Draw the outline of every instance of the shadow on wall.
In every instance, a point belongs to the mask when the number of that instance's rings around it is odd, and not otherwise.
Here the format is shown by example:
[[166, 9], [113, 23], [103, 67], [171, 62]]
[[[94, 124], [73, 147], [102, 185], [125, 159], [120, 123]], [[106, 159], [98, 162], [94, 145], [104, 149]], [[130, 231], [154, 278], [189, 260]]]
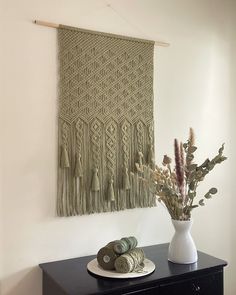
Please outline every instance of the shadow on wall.
[[[20, 271], [2, 280], [1, 284], [2, 290], [2, 295], [27, 295], [25, 294], [41, 295], [42, 293], [42, 274], [40, 269], [37, 265], [37, 267], [28, 268]], [[8, 286], [6, 290], [4, 286]]]

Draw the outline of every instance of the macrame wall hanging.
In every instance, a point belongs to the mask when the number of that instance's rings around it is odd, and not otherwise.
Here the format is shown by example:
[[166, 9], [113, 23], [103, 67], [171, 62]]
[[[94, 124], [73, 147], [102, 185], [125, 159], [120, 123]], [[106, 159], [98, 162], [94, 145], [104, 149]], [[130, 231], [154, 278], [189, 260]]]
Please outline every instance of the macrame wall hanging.
[[153, 60], [154, 42], [150, 41], [74, 28], [60, 25], [58, 29], [60, 78], [59, 83], [59, 151], [57, 212], [59, 216], [68, 216], [120, 210], [128, 208], [155, 206], [155, 199], [147, 183], [142, 180], [140, 173], [150, 174], [150, 168], [146, 168], [141, 172], [140, 167], [144, 164], [149, 167], [154, 165], [153, 147], [154, 143], [153, 132]]

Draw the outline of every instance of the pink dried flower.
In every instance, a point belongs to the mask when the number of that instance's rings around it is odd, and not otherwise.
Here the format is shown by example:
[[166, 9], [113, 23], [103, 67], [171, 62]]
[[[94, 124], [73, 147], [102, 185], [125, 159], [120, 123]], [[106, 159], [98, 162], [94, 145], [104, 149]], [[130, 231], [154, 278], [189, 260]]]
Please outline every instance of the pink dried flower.
[[177, 139], [175, 139], [174, 144], [175, 156], [175, 160], [176, 168], [175, 166], [177, 182], [179, 189], [180, 192], [183, 197], [184, 178], [184, 171], [182, 165], [182, 161], [180, 151], [179, 145]]

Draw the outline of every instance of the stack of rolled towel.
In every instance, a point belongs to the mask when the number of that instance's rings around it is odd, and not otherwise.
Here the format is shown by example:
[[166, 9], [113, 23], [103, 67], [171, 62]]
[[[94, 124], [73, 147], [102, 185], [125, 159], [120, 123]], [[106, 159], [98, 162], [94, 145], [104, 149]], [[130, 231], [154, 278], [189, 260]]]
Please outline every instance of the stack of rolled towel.
[[119, 240], [116, 240], [109, 243], [104, 247], [99, 250], [97, 254], [97, 260], [99, 265], [105, 270], [115, 270], [120, 273], [127, 273], [131, 272], [140, 271], [143, 269], [144, 264], [143, 264], [145, 257], [143, 249], [140, 248], [136, 248], [138, 243], [136, 237], [126, 237]]

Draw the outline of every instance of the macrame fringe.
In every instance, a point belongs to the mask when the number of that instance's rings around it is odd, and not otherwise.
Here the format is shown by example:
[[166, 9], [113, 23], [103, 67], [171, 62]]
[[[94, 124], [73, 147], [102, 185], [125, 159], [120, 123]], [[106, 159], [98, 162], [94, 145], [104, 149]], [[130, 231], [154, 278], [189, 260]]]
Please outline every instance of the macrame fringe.
[[79, 154], [76, 158], [75, 173], [74, 171], [75, 177], [81, 177], [83, 176], [83, 172], [81, 160], [81, 154]]
[[[145, 207], [151, 207], [156, 205], [155, 201], [155, 197], [152, 192], [151, 167], [143, 165], [142, 159], [143, 157], [142, 153], [138, 153], [139, 161], [136, 165], [137, 171], [136, 173], [129, 173], [127, 167], [124, 168], [122, 178], [120, 182], [120, 189], [115, 192], [114, 185], [114, 180], [113, 176], [109, 179], [105, 199], [102, 196], [98, 172], [98, 168], [94, 168], [90, 188], [86, 188], [83, 172], [81, 154], [75, 155], [74, 173], [70, 172], [69, 157], [67, 150], [63, 147], [61, 154], [61, 167], [59, 175], [60, 188], [58, 196], [57, 211], [58, 216], [66, 216], [81, 215], [90, 213], [113, 211], [118, 210], [122, 210], [126, 208]], [[90, 197], [86, 199], [86, 191], [90, 189]], [[74, 174], [73, 180], [71, 183], [71, 173]], [[147, 155], [147, 159], [151, 160], [153, 158]]]

